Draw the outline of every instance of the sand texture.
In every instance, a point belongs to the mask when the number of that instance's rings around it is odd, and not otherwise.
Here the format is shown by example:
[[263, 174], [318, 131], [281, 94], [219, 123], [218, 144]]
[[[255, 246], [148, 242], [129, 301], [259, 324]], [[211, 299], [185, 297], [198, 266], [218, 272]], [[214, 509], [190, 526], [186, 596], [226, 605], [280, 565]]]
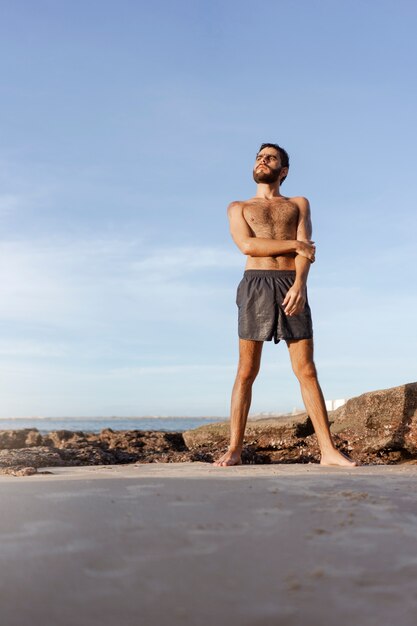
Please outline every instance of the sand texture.
[[321, 467], [315, 464], [293, 465], [244, 465], [236, 467], [215, 467], [205, 462], [42, 468], [53, 473], [19, 477], [0, 476], [1, 512], [0, 516], [1, 586], [0, 623], [4, 626], [123, 626], [230, 625], [341, 626], [353, 624], [360, 626], [410, 626], [417, 623], [417, 469], [416, 465], [365, 466], [349, 469]]

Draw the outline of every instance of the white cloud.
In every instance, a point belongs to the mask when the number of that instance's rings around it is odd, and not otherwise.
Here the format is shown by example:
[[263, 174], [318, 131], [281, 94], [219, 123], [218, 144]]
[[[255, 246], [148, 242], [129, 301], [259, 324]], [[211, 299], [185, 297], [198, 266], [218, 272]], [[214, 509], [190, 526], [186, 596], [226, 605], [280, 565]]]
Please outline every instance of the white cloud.
[[[51, 322], [55, 326], [81, 326], [92, 322], [99, 323], [105, 318], [120, 317], [121, 313], [138, 317], [152, 304], [167, 313], [167, 306], [172, 307], [173, 299], [177, 308], [183, 300], [191, 295], [198, 298], [211, 297], [214, 289], [204, 285], [204, 272], [223, 268], [236, 266], [235, 256], [221, 249], [179, 247], [143, 255], [143, 242], [136, 239], [65, 241], [56, 240], [35, 242], [15, 241], [3, 242], [0, 247], [0, 281], [2, 288], [1, 318]], [[184, 278], [200, 271], [197, 283], [192, 285], [185, 283]], [[185, 312], [186, 302], [181, 307]]]

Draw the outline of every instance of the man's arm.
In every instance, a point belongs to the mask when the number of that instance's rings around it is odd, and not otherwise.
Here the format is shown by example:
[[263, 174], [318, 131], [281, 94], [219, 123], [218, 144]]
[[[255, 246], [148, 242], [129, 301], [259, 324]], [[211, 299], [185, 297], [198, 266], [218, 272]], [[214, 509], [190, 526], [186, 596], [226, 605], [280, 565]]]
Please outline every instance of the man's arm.
[[[306, 284], [311, 262], [314, 262], [314, 256], [310, 259], [297, 253], [295, 260], [296, 274], [295, 280], [293, 286], [289, 289], [283, 302], [285, 315], [298, 315], [304, 308], [306, 300]], [[310, 241], [312, 234], [312, 227], [309, 201], [305, 197], [300, 197], [295, 200], [299, 209], [299, 218], [297, 230], [297, 239], [303, 241]]]
[[313, 263], [315, 247], [306, 241], [302, 241], [305, 237], [295, 240], [278, 240], [266, 238], [255, 237], [243, 215], [243, 208], [241, 202], [231, 202], [227, 210], [232, 238], [243, 254], [255, 257], [259, 257], [276, 256], [293, 252], [302, 257], [310, 259]]

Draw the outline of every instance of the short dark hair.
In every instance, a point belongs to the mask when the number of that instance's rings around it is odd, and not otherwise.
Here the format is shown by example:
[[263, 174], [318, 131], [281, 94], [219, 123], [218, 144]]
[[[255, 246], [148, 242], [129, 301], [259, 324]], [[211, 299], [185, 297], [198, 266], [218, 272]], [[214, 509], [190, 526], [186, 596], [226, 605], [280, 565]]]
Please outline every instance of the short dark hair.
[[[288, 167], [289, 169], [289, 156], [285, 149], [278, 145], [279, 144], [271, 143], [263, 143], [260, 147], [257, 154], [263, 149], [267, 147], [271, 147], [277, 150], [280, 156], [281, 163], [281, 167]], [[287, 176], [285, 176], [280, 180], [280, 184], [282, 184]]]

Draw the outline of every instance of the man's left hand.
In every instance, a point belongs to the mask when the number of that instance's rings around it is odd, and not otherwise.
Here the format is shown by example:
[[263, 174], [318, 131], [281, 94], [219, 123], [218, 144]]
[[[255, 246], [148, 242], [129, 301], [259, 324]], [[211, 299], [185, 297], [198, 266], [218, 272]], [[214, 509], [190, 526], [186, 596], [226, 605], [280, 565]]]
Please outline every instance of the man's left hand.
[[294, 284], [288, 291], [283, 301], [282, 306], [284, 307], [284, 311], [287, 316], [297, 315], [303, 311], [306, 301], [306, 291], [305, 286], [298, 286]]

